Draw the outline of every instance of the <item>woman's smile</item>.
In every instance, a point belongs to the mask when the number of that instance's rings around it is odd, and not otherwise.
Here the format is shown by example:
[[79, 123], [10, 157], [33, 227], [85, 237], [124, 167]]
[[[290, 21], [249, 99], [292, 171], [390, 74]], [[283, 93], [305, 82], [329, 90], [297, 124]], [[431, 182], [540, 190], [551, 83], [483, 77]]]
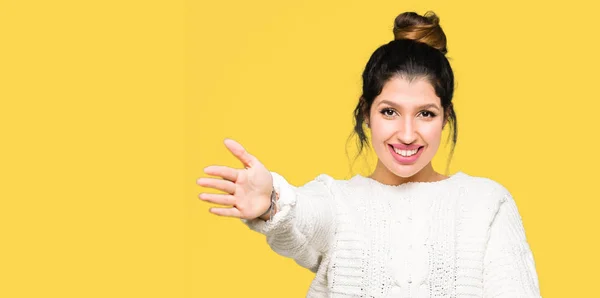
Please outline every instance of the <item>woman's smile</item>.
[[391, 153], [395, 160], [402, 164], [411, 164], [415, 162], [419, 157], [421, 154], [423, 150], [424, 146], [418, 146], [418, 148], [410, 150], [405, 150], [397, 149], [397, 147], [392, 145], [388, 145], [388, 147]]

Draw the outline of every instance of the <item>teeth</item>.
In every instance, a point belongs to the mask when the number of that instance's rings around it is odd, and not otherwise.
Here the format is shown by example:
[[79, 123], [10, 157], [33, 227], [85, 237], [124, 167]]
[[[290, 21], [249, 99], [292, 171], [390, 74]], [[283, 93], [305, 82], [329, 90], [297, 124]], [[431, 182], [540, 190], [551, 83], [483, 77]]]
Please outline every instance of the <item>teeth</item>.
[[394, 150], [396, 153], [405, 157], [409, 157], [417, 153], [418, 149], [410, 150], [401, 150], [394, 148]]

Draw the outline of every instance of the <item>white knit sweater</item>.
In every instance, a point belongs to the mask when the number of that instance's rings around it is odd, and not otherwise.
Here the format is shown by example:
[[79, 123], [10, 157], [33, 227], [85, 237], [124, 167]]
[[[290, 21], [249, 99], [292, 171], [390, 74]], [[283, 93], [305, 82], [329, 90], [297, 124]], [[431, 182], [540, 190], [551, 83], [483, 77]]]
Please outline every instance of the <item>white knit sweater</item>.
[[490, 179], [472, 176], [459, 172], [444, 180], [436, 182], [415, 182], [394, 186], [386, 185], [370, 178], [357, 175], [348, 180], [337, 180], [323, 173], [301, 187], [292, 186], [280, 174], [273, 172], [274, 185], [279, 194], [279, 212], [268, 222], [259, 219], [241, 220], [252, 229], [266, 235], [268, 244], [278, 254], [292, 258], [300, 265], [317, 273], [308, 291], [308, 297], [540, 297], [538, 278], [532, 253], [527, 242], [520, 215], [511, 194], [500, 184]]

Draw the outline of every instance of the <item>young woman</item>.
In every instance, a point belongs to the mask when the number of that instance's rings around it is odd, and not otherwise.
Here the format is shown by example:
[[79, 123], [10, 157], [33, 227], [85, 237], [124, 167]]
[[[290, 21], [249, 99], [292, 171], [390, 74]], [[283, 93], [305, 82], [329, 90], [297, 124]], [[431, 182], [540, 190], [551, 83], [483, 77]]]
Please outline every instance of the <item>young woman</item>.
[[205, 173], [223, 178], [200, 178], [197, 184], [225, 192], [225, 194], [200, 193], [200, 199], [229, 207], [210, 209], [216, 215], [240, 218], [252, 229], [265, 235], [272, 250], [317, 273], [306, 296], [315, 297], [540, 297], [538, 278], [532, 253], [528, 244], [516, 204], [508, 190], [495, 181], [458, 172], [449, 177], [434, 171], [431, 162], [439, 147], [443, 128], [450, 124], [453, 146], [456, 142], [456, 117], [452, 103], [454, 84], [453, 72], [446, 57], [446, 37], [434, 12], [421, 15], [411, 12], [401, 14], [395, 19], [394, 40], [378, 48], [372, 55], [363, 73], [363, 92], [355, 110], [355, 131], [360, 141], [360, 151], [370, 144], [364, 129], [370, 129], [372, 146], [378, 157], [376, 168], [369, 177], [357, 175], [348, 180], [337, 180], [323, 173], [301, 187], [292, 186], [279, 174], [269, 171], [237, 142], [227, 139], [224, 144], [244, 165], [244, 170], [215, 165], [205, 168]]

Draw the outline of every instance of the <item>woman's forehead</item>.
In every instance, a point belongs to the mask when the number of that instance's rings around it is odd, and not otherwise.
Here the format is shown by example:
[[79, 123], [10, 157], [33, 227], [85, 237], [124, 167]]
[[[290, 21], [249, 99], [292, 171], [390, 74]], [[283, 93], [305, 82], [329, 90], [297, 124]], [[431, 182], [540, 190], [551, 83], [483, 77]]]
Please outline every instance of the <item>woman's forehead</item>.
[[425, 78], [417, 78], [413, 80], [409, 80], [399, 77], [394, 77], [386, 82], [380, 94], [375, 99], [374, 104], [378, 104], [382, 103], [391, 105], [402, 106], [419, 106], [433, 104], [439, 106], [440, 100], [431, 84]]

